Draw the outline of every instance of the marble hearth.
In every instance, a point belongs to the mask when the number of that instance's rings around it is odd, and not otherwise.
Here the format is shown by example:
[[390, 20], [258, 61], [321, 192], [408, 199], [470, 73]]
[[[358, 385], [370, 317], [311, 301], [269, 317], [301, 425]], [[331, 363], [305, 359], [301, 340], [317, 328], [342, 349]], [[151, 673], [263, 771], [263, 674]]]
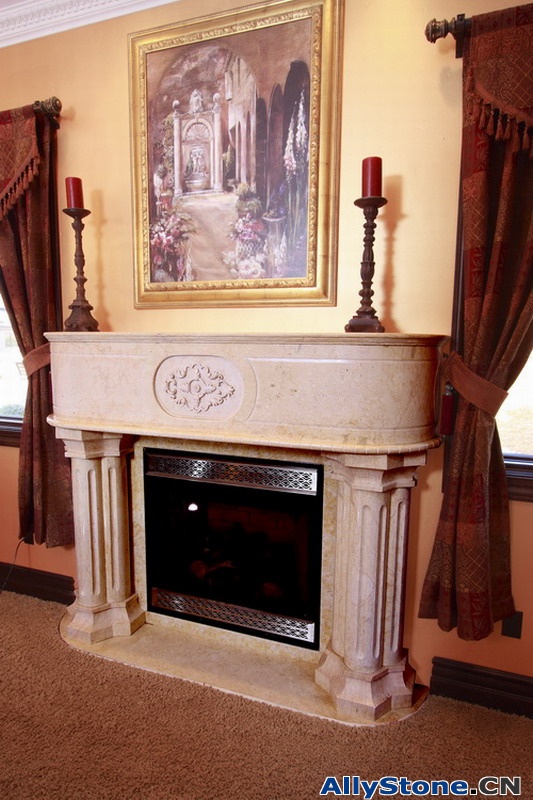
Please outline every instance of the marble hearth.
[[[76, 600], [62, 622], [62, 636], [73, 646], [143, 668], [156, 670], [302, 711], [354, 723], [370, 723], [411, 712], [417, 705], [413, 674], [402, 642], [405, 571], [410, 493], [428, 450], [436, 446], [434, 400], [442, 336], [389, 334], [293, 335], [185, 335], [114, 333], [50, 333], [54, 408], [50, 420], [72, 463], [78, 575]], [[144, 538], [142, 451], [146, 446], [322, 464], [325, 472], [322, 569], [321, 636], [319, 653], [183, 620], [177, 620], [147, 611]]]

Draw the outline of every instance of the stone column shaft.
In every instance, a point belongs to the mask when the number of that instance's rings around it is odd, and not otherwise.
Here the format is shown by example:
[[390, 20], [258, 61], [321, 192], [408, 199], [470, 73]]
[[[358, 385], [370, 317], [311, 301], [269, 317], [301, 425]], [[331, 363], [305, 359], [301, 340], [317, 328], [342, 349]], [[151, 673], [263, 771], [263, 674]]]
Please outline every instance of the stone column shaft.
[[377, 493], [360, 491], [355, 499], [355, 517], [350, 536], [352, 543], [348, 556], [347, 582], [344, 588], [347, 598], [347, 609], [344, 640], [341, 644], [341, 652], [349, 669], [375, 669], [380, 667], [382, 662], [384, 610], [386, 588], [384, 579], [388, 528], [388, 518], [387, 497]]
[[112, 602], [121, 602], [131, 595], [130, 559], [128, 510], [123, 498], [127, 497], [128, 489], [127, 472], [125, 459], [120, 457], [103, 457], [102, 462], [102, 495], [104, 510], [104, 536], [107, 572], [106, 577], [108, 594], [107, 599]]
[[103, 541], [103, 516], [101, 486], [101, 473], [99, 461], [87, 460], [71, 456], [72, 484], [73, 497], [77, 498], [74, 518], [77, 568], [77, 596], [80, 603], [87, 608], [100, 606], [107, 601], [106, 574]]
[[389, 666], [396, 664], [403, 658], [403, 632], [404, 610], [405, 578], [409, 516], [410, 489], [400, 487], [391, 491], [390, 501], [388, 555], [386, 567], [387, 573], [387, 586], [385, 624], [383, 644], [383, 664]]

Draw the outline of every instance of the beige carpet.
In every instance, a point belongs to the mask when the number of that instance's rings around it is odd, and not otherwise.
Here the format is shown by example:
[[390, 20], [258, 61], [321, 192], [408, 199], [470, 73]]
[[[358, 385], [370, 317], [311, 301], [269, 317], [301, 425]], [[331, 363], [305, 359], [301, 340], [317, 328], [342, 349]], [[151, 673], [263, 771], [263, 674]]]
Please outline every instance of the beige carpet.
[[[438, 697], [430, 697], [417, 713], [401, 721], [374, 727], [353, 727], [280, 709], [199, 685], [117, 664], [71, 648], [59, 637], [58, 628], [64, 606], [4, 591], [0, 596], [0, 796], [4, 800], [313, 800], [318, 797], [327, 776], [335, 776], [341, 788], [343, 775], [358, 775], [365, 782], [392, 775], [414, 780], [465, 780], [474, 785], [484, 776], [522, 776], [522, 799], [533, 800], [533, 720]], [[374, 798], [410, 796], [397, 792], [385, 794], [376, 789]]]

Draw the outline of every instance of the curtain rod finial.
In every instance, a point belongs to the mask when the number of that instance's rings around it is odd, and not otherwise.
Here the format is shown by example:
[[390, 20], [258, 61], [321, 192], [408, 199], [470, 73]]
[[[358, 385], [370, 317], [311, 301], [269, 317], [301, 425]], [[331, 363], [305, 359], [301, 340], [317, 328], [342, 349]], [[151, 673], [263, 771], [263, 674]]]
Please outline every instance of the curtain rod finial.
[[471, 19], [467, 19], [464, 14], [459, 14], [450, 21], [446, 20], [437, 21], [436, 19], [431, 20], [426, 26], [425, 31], [426, 38], [429, 42], [434, 43], [441, 38], [445, 38], [450, 32], [456, 41], [456, 57], [462, 57], [463, 43], [465, 36], [469, 34], [471, 27]]
[[34, 111], [46, 114], [53, 116], [56, 116], [60, 114], [62, 108], [62, 104], [60, 100], [56, 97], [52, 97], [42, 101], [37, 100], [33, 103], [33, 107]]
[[434, 18], [426, 25], [425, 32], [426, 39], [431, 43], [435, 43], [437, 40], [446, 36], [449, 30], [447, 20], [438, 21]]

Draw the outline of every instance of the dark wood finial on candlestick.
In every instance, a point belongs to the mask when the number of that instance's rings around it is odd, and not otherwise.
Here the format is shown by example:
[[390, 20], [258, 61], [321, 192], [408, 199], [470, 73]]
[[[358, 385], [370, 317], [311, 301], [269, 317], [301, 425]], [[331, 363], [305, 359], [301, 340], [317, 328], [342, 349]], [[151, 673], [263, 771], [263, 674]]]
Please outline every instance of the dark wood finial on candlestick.
[[387, 200], [383, 197], [364, 197], [354, 201], [355, 205], [363, 209], [365, 220], [364, 228], [365, 232], [364, 239], [364, 248], [360, 271], [362, 287], [359, 293], [361, 300], [361, 305], [356, 314], [345, 326], [345, 332], [384, 332], [384, 328], [377, 316], [375, 310], [371, 304], [373, 294], [372, 285], [374, 273], [374, 257], [373, 250], [375, 223], [379, 208], [386, 204]]
[[85, 288], [86, 279], [84, 273], [85, 258], [82, 247], [82, 231], [84, 227], [82, 219], [91, 213], [89, 210], [81, 208], [67, 208], [62, 211], [73, 219], [72, 226], [75, 232], [75, 239], [76, 245], [74, 262], [77, 270], [74, 280], [76, 284], [76, 297], [70, 306], [71, 314], [65, 321], [64, 326], [65, 330], [73, 332], [78, 331], [98, 331], [98, 323], [91, 313], [93, 307], [87, 300], [85, 294]]

